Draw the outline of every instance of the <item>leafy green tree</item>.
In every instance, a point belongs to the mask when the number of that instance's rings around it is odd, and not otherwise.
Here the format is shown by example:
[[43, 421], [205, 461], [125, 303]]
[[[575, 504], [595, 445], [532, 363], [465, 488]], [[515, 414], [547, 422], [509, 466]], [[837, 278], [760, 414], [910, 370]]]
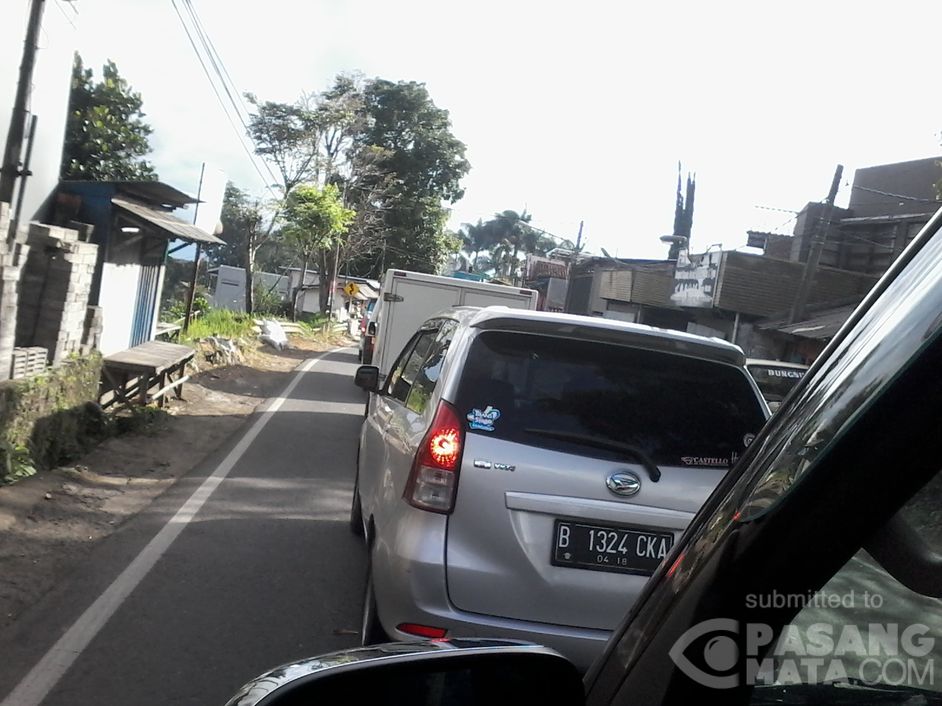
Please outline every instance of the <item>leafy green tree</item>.
[[489, 269], [490, 265], [489, 257], [486, 263], [481, 262], [481, 253], [489, 250], [495, 245], [494, 236], [494, 229], [485, 224], [480, 218], [476, 224], [465, 223], [461, 227], [457, 235], [461, 242], [462, 252], [466, 255], [465, 260], [470, 271], [477, 272]]
[[272, 240], [272, 217], [264, 204], [229, 182], [226, 188], [221, 216], [223, 227], [221, 238], [226, 241], [226, 245], [215, 248], [211, 256], [215, 264], [229, 264], [242, 267], [246, 270], [245, 291], [245, 311], [250, 314], [254, 312], [254, 293], [253, 286], [256, 256], [260, 249]]
[[370, 186], [379, 174], [386, 183], [377, 201], [384, 212], [385, 236], [381, 245], [380, 270], [393, 267], [430, 272], [436, 272], [449, 254], [457, 251], [456, 241], [445, 230], [448, 213], [444, 204], [454, 203], [464, 194], [459, 182], [470, 169], [465, 153], [465, 145], [452, 134], [448, 111], [437, 107], [433, 102], [424, 84], [374, 79], [366, 83], [363, 93], [363, 126], [354, 139], [354, 149], [379, 151], [383, 156], [381, 171], [355, 179], [358, 186]]
[[[302, 277], [292, 296], [293, 310], [296, 317], [298, 299], [303, 283], [303, 274], [311, 260], [320, 252], [334, 250], [348, 230], [356, 215], [354, 211], [343, 206], [340, 192], [334, 184], [328, 184], [322, 188], [315, 185], [297, 185], [288, 198], [284, 209], [282, 234], [285, 240], [302, 259]], [[320, 303], [322, 311], [327, 312], [328, 300], [323, 296]], [[321, 280], [326, 276], [322, 271]]]
[[267, 101], [261, 102], [252, 94], [246, 94], [246, 98], [255, 111], [250, 117], [248, 132], [253, 142], [256, 153], [275, 166], [281, 182], [275, 185], [280, 189], [282, 199], [286, 199], [297, 185], [314, 180], [319, 165], [321, 128], [316, 112], [302, 101], [292, 104]]
[[390, 82], [379, 79], [364, 81], [355, 76], [339, 75], [327, 91], [303, 97], [294, 105], [261, 102], [250, 96], [256, 111], [249, 128], [257, 153], [273, 163], [280, 173], [282, 208], [300, 183], [337, 186], [344, 206], [357, 213], [346, 234], [330, 249], [320, 248], [315, 255], [322, 282], [322, 301], [327, 300], [327, 287], [341, 267], [362, 274], [380, 275], [389, 266], [436, 272], [448, 255], [461, 246], [444, 228], [448, 213], [445, 206], [461, 197], [460, 180], [468, 170], [464, 145], [451, 134], [448, 112], [434, 106], [423, 84]]
[[458, 234], [463, 254], [458, 257], [476, 272], [491, 272], [494, 277], [517, 283], [521, 278], [521, 268], [525, 255], [544, 255], [557, 247], [575, 250], [575, 244], [570, 240], [557, 238], [531, 225], [532, 216], [525, 211], [519, 213], [509, 209], [496, 214], [486, 222], [478, 220], [477, 224], [463, 224]]
[[85, 68], [80, 55], [76, 53], [74, 59], [68, 116], [61, 169], [62, 179], [107, 181], [114, 180], [148, 180], [157, 178], [154, 167], [143, 158], [152, 151], [148, 140], [153, 130], [144, 120], [141, 95], [133, 91], [126, 80], [121, 77], [115, 64], [109, 60], [102, 68], [102, 80], [96, 83], [91, 69]]

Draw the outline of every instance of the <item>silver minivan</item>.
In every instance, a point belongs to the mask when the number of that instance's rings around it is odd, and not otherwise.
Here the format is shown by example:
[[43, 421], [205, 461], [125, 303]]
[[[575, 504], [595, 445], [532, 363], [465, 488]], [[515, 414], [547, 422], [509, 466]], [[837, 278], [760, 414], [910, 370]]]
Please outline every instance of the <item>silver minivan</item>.
[[453, 309], [426, 322], [408, 343], [381, 384], [377, 367], [363, 366], [357, 372], [357, 384], [372, 392], [361, 433], [351, 526], [367, 537], [369, 568], [363, 615], [363, 642], [463, 636], [515, 638], [549, 644], [584, 669], [597, 656], [626, 609], [710, 493], [766, 421], [769, 412], [737, 347], [719, 340], [604, 319], [494, 307]]

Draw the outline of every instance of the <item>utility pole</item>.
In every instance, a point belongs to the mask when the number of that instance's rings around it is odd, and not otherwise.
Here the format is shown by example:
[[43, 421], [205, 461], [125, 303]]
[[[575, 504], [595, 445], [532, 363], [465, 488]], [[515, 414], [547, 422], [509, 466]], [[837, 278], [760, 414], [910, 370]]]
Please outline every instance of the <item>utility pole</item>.
[[819, 219], [803, 273], [799, 289], [789, 316], [788, 324], [792, 324], [804, 317], [810, 292], [826, 239], [843, 170], [843, 166], [839, 164], [836, 169], [826, 201], [823, 216]]
[[[201, 254], [201, 243], [197, 241], [194, 262], [194, 266], [187, 297], [184, 320], [182, 331], [184, 334], [188, 331], [191, 321], [198, 277], [198, 273]], [[206, 163], [204, 162], [201, 167], [201, 172], [197, 194], [197, 202], [194, 209], [193, 224], [196, 225], [198, 219], [199, 207], [199, 202], [202, 196], [203, 182], [206, 170]]]
[[[37, 43], [45, 0], [31, 0], [30, 12], [15, 98], [0, 172], [0, 201], [12, 204], [15, 185], [20, 175], [20, 159], [22, 152], [26, 125], [28, 99], [31, 86], [37, 48]], [[6, 236], [11, 244], [15, 239], [15, 233], [12, 232]]]

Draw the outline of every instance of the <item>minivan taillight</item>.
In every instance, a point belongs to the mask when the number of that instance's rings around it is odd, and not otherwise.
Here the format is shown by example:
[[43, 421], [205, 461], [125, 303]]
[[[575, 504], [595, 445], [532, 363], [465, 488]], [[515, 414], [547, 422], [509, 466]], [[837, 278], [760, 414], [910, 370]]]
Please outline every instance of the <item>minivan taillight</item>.
[[437, 409], [430, 427], [418, 449], [404, 493], [404, 499], [412, 506], [432, 512], [449, 513], [453, 510], [464, 440], [464, 430], [459, 416], [453, 406], [442, 400]]

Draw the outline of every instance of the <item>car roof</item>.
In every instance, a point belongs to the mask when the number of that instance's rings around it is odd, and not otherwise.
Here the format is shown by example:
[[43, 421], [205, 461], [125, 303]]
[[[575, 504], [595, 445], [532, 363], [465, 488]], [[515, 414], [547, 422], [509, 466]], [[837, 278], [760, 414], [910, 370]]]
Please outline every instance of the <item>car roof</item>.
[[535, 311], [499, 306], [481, 307], [461, 306], [452, 308], [443, 313], [440, 317], [452, 318], [469, 327], [484, 330], [505, 330], [547, 335], [565, 336], [634, 346], [728, 363], [743, 367], [746, 359], [742, 350], [737, 346], [721, 339], [604, 318], [552, 312]]

